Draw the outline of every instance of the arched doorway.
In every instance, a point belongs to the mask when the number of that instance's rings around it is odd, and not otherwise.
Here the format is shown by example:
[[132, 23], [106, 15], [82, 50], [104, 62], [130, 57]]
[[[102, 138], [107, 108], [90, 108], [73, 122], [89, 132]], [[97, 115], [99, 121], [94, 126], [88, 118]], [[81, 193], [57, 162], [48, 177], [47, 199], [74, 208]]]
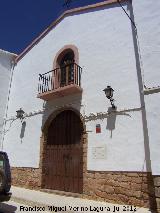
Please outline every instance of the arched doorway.
[[48, 128], [47, 141], [46, 149], [45, 166], [45, 171], [46, 169], [45, 176], [44, 187], [48, 189], [58, 190], [62, 191], [79, 193], [83, 193], [83, 147], [82, 140], [83, 126], [79, 116], [75, 112], [71, 110], [64, 110], [55, 117], [50, 124]]

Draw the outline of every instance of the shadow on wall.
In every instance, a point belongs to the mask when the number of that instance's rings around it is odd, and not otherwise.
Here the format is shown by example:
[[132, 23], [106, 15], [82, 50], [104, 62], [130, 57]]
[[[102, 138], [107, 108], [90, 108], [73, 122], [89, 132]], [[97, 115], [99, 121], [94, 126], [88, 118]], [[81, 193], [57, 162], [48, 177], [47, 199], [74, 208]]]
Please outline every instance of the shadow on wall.
[[26, 127], [26, 121], [22, 122], [22, 123], [20, 135], [21, 143], [23, 142], [24, 135]]
[[110, 107], [108, 109], [108, 114], [109, 114], [107, 118], [107, 124], [106, 129], [108, 129], [111, 133], [110, 138], [112, 138], [112, 132], [115, 128], [116, 119], [116, 115], [117, 115], [115, 111], [116, 111], [117, 108], [113, 109], [114, 108]]
[[[115, 130], [116, 124], [115, 126], [116, 122], [116, 118], [118, 114], [119, 115], [131, 117], [132, 116], [128, 113], [125, 113], [129, 111], [129, 110], [119, 111], [117, 111], [117, 107], [114, 109], [111, 107], [108, 108], [107, 124], [106, 129], [108, 129], [111, 133], [110, 138], [112, 138], [112, 131]], [[132, 109], [130, 110], [131, 112], [132, 110]]]

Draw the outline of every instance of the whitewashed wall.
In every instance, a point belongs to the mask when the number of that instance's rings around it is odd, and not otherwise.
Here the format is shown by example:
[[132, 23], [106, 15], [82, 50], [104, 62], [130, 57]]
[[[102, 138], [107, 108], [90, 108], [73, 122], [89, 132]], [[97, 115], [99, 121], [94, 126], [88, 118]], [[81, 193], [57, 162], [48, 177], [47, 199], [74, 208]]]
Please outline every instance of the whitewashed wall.
[[[144, 83], [147, 88], [160, 87], [160, 29], [160, 17], [159, 13], [160, 9], [160, 1], [144, 0], [139, 1], [133, 0], [133, 6], [135, 15], [135, 19], [137, 26], [140, 44], [142, 61], [143, 63], [143, 67], [142, 71], [144, 79]], [[148, 130], [149, 136], [151, 160], [152, 172], [155, 175], [160, 175], [160, 130], [159, 126], [160, 116], [160, 93], [154, 93], [145, 95], [145, 99], [147, 116]]]
[[14, 56], [15, 55], [8, 52], [4, 51], [0, 49], [0, 150], [1, 148], [1, 143], [3, 136], [3, 125], [5, 114], [6, 107], [8, 95], [9, 85], [11, 74], [12, 61]]
[[[71, 105], [80, 110], [82, 114], [87, 116], [91, 113], [106, 112], [110, 106], [109, 102], [102, 91], [107, 85], [111, 85], [115, 91], [114, 95], [116, 107], [118, 111], [129, 110], [128, 112], [119, 113], [115, 118], [111, 116], [103, 120], [90, 121], [86, 123], [88, 134], [88, 161], [87, 165], [89, 170], [116, 171], [145, 171], [144, 135], [143, 137], [142, 119], [140, 99], [134, 51], [132, 30], [130, 21], [119, 6], [109, 6], [105, 8], [67, 17], [63, 20], [44, 38], [35, 46], [20, 60], [15, 68], [8, 113], [8, 117], [14, 116], [17, 109], [21, 107], [27, 113], [46, 107], [44, 115], [36, 115], [26, 119], [26, 125], [23, 139], [20, 137], [21, 129], [21, 122], [17, 120], [12, 125], [5, 138], [4, 145], [10, 156], [12, 166], [39, 167], [39, 147], [41, 132], [41, 127], [51, 112], [63, 105]], [[57, 99], [46, 104], [41, 100], [36, 98], [37, 92], [38, 74], [47, 72], [53, 68], [53, 61], [56, 54], [63, 46], [68, 44], [72, 44], [76, 45], [79, 51], [79, 65], [83, 68], [82, 79], [82, 85], [83, 91], [82, 100], [80, 96], [73, 96]], [[101, 124], [103, 133], [95, 134], [95, 130], [96, 124]], [[112, 132], [112, 137], [108, 126], [115, 126]], [[134, 112], [132, 109], [138, 109]]]

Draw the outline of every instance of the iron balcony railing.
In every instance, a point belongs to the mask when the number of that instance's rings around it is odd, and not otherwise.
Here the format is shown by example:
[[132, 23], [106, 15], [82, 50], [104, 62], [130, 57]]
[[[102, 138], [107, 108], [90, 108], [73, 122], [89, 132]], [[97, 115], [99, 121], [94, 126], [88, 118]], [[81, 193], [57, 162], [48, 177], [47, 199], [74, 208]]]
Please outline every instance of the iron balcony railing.
[[39, 94], [47, 92], [53, 90], [63, 87], [73, 84], [78, 85], [76, 86], [81, 86], [81, 78], [82, 68], [78, 65], [76, 63], [72, 63], [59, 68], [57, 68], [48, 72], [43, 74], [39, 74], [38, 92]]

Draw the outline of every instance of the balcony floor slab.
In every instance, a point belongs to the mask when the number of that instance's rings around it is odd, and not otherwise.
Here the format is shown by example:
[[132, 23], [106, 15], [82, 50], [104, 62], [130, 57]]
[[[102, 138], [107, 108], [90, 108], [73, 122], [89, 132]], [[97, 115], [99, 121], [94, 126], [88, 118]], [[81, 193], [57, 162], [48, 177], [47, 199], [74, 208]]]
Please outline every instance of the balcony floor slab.
[[52, 100], [59, 97], [62, 97], [70, 95], [77, 93], [81, 93], [82, 92], [82, 88], [81, 87], [76, 85], [77, 84], [70, 84], [72, 85], [63, 86], [65, 87], [60, 87], [56, 89], [48, 91], [47, 91], [43, 93], [38, 94], [37, 97], [38, 98], [42, 99], [46, 101]]

